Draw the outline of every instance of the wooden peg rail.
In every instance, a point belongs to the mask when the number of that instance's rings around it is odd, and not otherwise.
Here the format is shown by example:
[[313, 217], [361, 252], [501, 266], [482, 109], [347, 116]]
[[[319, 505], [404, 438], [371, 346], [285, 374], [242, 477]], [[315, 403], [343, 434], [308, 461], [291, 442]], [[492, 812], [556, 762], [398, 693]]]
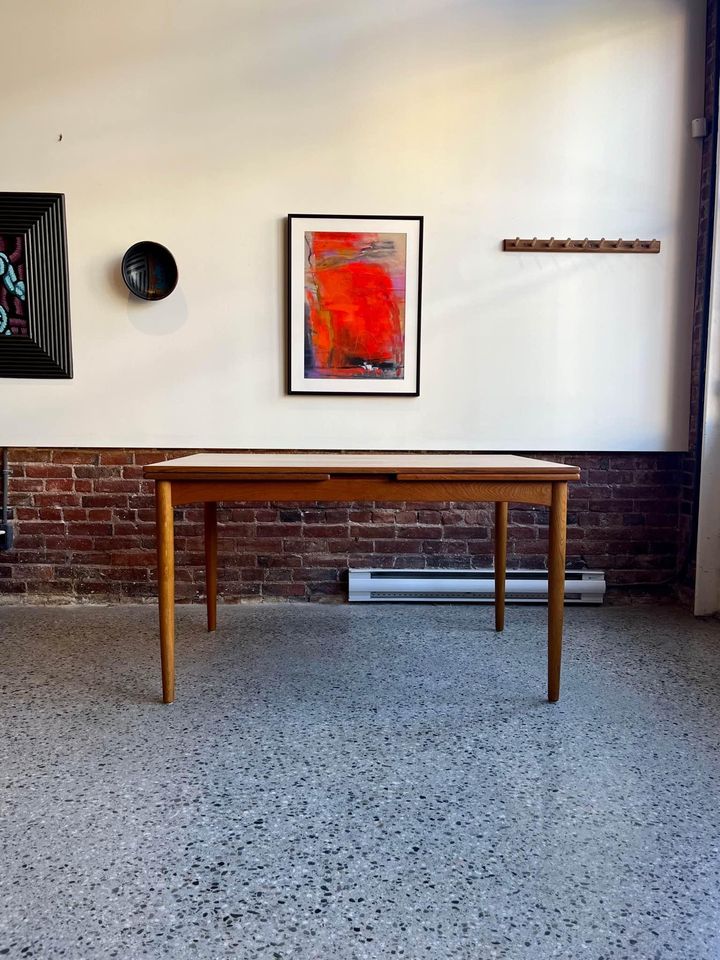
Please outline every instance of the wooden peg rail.
[[633, 240], [615, 239], [610, 240], [603, 238], [599, 240], [583, 239], [557, 239], [553, 237], [546, 239], [533, 238], [528, 240], [517, 237], [513, 239], [503, 239], [503, 251], [520, 252], [587, 253], [659, 253], [661, 244], [658, 240], [641, 240], [637, 238]]

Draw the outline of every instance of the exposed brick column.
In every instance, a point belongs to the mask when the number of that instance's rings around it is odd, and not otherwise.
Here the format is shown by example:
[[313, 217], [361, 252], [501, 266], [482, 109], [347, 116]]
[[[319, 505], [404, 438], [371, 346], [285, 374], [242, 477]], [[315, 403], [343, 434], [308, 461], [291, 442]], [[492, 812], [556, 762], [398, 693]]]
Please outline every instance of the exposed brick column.
[[707, 17], [705, 79], [705, 115], [711, 123], [710, 135], [703, 142], [695, 294], [692, 341], [692, 368], [689, 433], [689, 453], [681, 458], [680, 512], [679, 521], [679, 585], [681, 598], [691, 603], [694, 588], [697, 511], [697, 486], [699, 477], [702, 410], [704, 399], [704, 358], [707, 339], [710, 274], [710, 243], [712, 228], [714, 192], [712, 183], [715, 175], [715, 147], [717, 132], [718, 63], [717, 58], [718, 17], [717, 0], [708, 0]]

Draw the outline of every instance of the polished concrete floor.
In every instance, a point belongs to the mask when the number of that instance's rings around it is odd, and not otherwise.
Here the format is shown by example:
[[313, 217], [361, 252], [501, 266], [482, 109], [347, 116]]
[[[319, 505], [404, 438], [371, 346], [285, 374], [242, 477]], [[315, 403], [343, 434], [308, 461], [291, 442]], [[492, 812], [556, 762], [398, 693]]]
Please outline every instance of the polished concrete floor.
[[265, 605], [221, 608], [218, 634], [205, 634], [201, 607], [178, 608], [178, 698], [171, 707], [160, 704], [155, 610], [151, 607], [0, 607], [0, 957], [151, 958], [342, 960], [385, 957], [484, 960], [616, 960], [716, 960], [720, 955], [720, 626], [668, 607], [568, 609], [562, 702], [544, 702], [544, 608], [510, 608], [505, 635], [494, 635], [489, 607]]

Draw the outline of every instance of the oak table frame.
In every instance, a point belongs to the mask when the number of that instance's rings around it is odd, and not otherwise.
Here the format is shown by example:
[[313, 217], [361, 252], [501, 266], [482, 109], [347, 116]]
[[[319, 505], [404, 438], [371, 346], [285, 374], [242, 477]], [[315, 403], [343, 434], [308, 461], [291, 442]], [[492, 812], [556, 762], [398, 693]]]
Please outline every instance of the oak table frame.
[[510, 501], [550, 507], [548, 561], [548, 701], [559, 700], [564, 598], [568, 483], [579, 479], [579, 467], [511, 455], [412, 454], [327, 454], [197, 454], [145, 466], [144, 477], [156, 482], [157, 558], [163, 703], [174, 701], [174, 507], [197, 502], [204, 503], [205, 560], [208, 631], [216, 630], [217, 584], [217, 502], [230, 502], [434, 502], [495, 503], [494, 569], [495, 587], [495, 630], [504, 629], [508, 509]]

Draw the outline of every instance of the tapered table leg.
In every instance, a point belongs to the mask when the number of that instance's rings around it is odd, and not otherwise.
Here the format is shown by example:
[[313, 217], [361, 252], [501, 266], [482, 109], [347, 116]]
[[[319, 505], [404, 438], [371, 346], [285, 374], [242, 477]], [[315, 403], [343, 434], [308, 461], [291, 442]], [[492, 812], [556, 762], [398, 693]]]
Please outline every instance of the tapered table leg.
[[156, 481], [157, 556], [158, 585], [163, 703], [171, 703], [174, 699], [174, 544], [173, 511], [170, 481]]
[[208, 631], [216, 630], [217, 613], [217, 502], [205, 502], [204, 507], [205, 553], [207, 624]]
[[495, 597], [495, 631], [500, 631], [504, 630], [505, 612], [506, 571], [507, 543], [508, 502], [496, 502], [495, 507], [494, 577]]
[[549, 550], [548, 561], [549, 583], [548, 606], [548, 701], [555, 702], [559, 699], [561, 668], [566, 546], [566, 525], [568, 488], [566, 482], [553, 482], [550, 513]]

